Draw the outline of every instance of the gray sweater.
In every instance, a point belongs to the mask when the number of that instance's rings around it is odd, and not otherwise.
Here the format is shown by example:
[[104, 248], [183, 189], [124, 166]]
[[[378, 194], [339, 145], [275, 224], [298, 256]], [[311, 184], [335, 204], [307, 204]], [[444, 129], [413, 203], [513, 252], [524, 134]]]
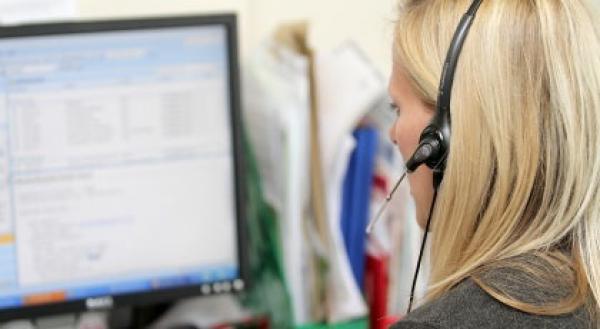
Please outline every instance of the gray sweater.
[[583, 307], [574, 313], [562, 316], [538, 316], [524, 313], [503, 304], [490, 296], [471, 280], [466, 280], [442, 297], [418, 308], [412, 312], [402, 321], [394, 325], [390, 329], [466, 329], [483, 328], [496, 329], [529, 328], [534, 329], [538, 328], [551, 329], [586, 329], [591, 328], [587, 311]]

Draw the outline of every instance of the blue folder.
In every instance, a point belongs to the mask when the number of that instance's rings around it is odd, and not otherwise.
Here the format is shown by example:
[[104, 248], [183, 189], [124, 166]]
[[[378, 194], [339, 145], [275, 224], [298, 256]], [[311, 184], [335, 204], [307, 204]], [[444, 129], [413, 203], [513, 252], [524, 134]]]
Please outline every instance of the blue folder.
[[354, 131], [353, 135], [356, 140], [356, 147], [351, 156], [343, 186], [342, 208], [341, 215], [341, 229], [346, 249], [354, 277], [358, 286], [364, 291], [364, 274], [366, 254], [366, 236], [365, 231], [368, 223], [369, 211], [376, 154], [378, 143], [378, 132], [375, 128], [367, 127], [361, 127]]

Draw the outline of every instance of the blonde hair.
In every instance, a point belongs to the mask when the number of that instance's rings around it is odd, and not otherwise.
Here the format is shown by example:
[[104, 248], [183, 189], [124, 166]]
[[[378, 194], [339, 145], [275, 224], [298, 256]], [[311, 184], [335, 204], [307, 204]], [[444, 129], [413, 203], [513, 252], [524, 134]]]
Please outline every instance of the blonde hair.
[[[451, 105], [452, 139], [446, 171], [433, 217], [430, 298], [437, 298], [466, 278], [471, 278], [492, 296], [510, 306], [533, 314], [565, 314], [587, 304], [597, 314], [600, 291], [600, 29], [596, 23], [600, 18], [590, 2], [582, 0], [484, 0], [478, 12], [464, 46], [456, 72]], [[403, 67], [415, 90], [426, 104], [435, 104], [442, 63], [459, 20], [472, 0], [406, 0], [402, 5], [395, 35], [395, 60]], [[511, 268], [515, 278], [551, 292], [559, 286], [567, 292], [550, 301], [532, 302], [516, 296], [509, 286], [496, 285], [485, 273], [494, 268]]]

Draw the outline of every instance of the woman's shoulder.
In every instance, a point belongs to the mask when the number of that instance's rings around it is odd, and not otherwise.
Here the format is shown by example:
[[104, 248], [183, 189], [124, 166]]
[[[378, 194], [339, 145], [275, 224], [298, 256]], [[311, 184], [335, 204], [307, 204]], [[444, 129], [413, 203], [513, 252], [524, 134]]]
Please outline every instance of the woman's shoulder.
[[435, 329], [508, 328], [579, 329], [577, 328], [587, 329], [589, 325], [587, 319], [586, 312], [583, 308], [573, 313], [559, 316], [541, 316], [525, 313], [508, 306], [491, 297], [472, 280], [467, 279], [442, 297], [426, 304], [413, 311], [402, 321], [394, 325], [390, 329]]

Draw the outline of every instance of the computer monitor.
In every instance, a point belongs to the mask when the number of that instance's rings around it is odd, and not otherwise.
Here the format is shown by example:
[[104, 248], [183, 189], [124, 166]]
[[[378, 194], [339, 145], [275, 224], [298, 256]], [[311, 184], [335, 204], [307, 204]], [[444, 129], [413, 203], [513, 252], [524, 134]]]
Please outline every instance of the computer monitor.
[[67, 23], [0, 28], [0, 320], [35, 317], [49, 314], [161, 301], [195, 295], [233, 292], [244, 288], [243, 182], [235, 17], [231, 15]]

